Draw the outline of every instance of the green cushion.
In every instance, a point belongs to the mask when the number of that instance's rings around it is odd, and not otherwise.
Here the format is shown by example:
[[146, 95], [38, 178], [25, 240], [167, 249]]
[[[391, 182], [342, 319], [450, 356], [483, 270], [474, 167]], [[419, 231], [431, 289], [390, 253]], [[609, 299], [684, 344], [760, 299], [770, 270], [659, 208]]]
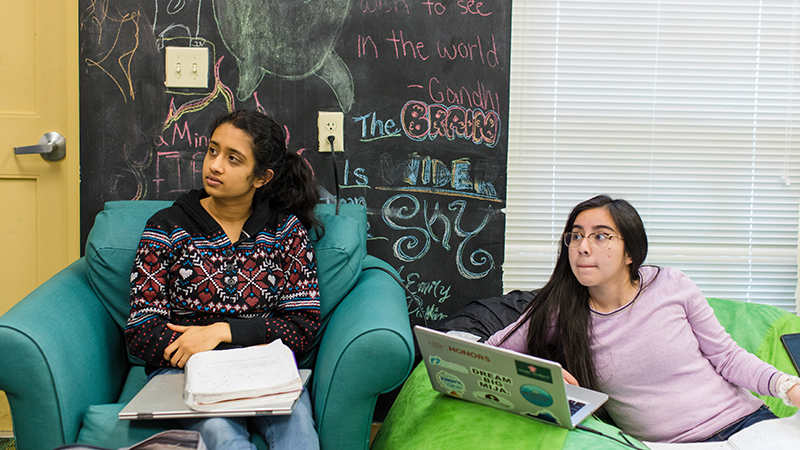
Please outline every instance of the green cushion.
[[[445, 396], [433, 390], [423, 364], [420, 364], [409, 377], [376, 436], [371, 450], [408, 449], [452, 449], [475, 448], [478, 442], [481, 449], [539, 449], [592, 450], [621, 449], [626, 447], [607, 438], [582, 430], [567, 431], [553, 426], [547, 425], [506, 412]], [[780, 341], [781, 334], [800, 332], [800, 317], [772, 306], [711, 298], [709, 302], [723, 326], [742, 347], [784, 372], [796, 373]], [[584, 421], [582, 425], [624, 441], [619, 429], [593, 418]], [[792, 416], [799, 408], [785, 406], [780, 399], [760, 396], [779, 417]], [[626, 436], [632, 442], [638, 442], [633, 437]]]
[[396, 449], [427, 449], [434, 450], [479, 448], [483, 450], [538, 449], [546, 450], [561, 448], [567, 436], [566, 430], [507, 412], [453, 398], [439, 393], [432, 388], [424, 364], [419, 364], [409, 377], [379, 430], [372, 445], [371, 450]]
[[[797, 374], [780, 340], [780, 335], [800, 332], [800, 317], [778, 308], [752, 303], [748, 303], [712, 298], [708, 298], [709, 303], [714, 310], [715, 314], [727, 331], [738, 344], [764, 361], [768, 362], [781, 371], [792, 374]], [[787, 417], [796, 413], [799, 408], [786, 406], [782, 400], [772, 397], [753, 394], [762, 399], [772, 410], [775, 414], [781, 417]]]
[[791, 314], [784, 310], [756, 303], [751, 303], [713, 298], [708, 298], [708, 302], [714, 311], [715, 315], [726, 330], [740, 346], [751, 353], [755, 353], [765, 337], [773, 322], [777, 319]]

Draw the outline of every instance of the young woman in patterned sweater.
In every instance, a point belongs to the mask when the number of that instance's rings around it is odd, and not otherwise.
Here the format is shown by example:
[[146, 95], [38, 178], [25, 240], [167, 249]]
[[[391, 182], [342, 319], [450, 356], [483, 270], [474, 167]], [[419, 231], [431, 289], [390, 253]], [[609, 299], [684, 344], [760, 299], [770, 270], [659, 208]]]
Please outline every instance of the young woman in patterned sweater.
[[486, 343], [557, 361], [563, 365], [565, 381], [605, 392], [610, 398], [603, 408], [619, 428], [639, 439], [650, 441], [685, 442], [726, 439], [733, 433], [758, 421], [776, 417], [762, 402], [748, 391], [783, 398], [788, 405], [800, 405], [800, 379], [780, 372], [738, 346], [720, 324], [700, 290], [686, 275], [676, 269], [642, 266], [647, 254], [647, 237], [640, 216], [627, 201], [598, 196], [576, 205], [567, 220], [555, 269], [548, 282], [517, 321], [491, 337]]
[[[189, 357], [196, 353], [213, 349], [264, 344], [280, 338], [299, 357], [308, 350], [319, 327], [320, 311], [316, 261], [308, 236], [308, 229], [321, 226], [313, 214], [319, 195], [310, 167], [301, 157], [287, 150], [282, 128], [269, 117], [254, 111], [237, 111], [220, 118], [212, 124], [202, 172], [204, 189], [185, 193], [170, 207], [158, 212], [148, 221], [139, 244], [131, 275], [131, 310], [125, 332], [129, 353], [144, 360], [150, 378], [161, 374], [181, 372]], [[248, 438], [247, 423], [263, 434], [271, 450], [319, 448], [308, 393], [304, 392], [293, 414], [286, 416], [181, 420], [182, 427], [199, 431], [209, 449], [254, 449]]]

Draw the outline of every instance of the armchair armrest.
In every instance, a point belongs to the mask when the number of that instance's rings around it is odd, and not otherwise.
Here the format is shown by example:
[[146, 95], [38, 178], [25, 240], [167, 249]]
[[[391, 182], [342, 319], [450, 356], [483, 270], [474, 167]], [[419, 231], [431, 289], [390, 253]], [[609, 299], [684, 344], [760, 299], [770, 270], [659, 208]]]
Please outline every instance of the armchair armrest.
[[330, 320], [321, 340], [313, 377], [313, 390], [316, 424], [323, 450], [368, 448], [370, 427], [377, 396], [395, 388], [406, 379], [412, 367], [414, 356], [414, 348], [404, 291], [391, 275], [381, 270], [370, 270], [379, 267], [396, 274], [393, 268], [376, 258], [367, 255], [364, 261], [364, 270], [356, 285], [331, 314]]
[[29, 450], [47, 450], [75, 442], [84, 413], [91, 404], [116, 402], [127, 372], [126, 351], [122, 333], [87, 281], [84, 259], [80, 259], [58, 273], [27, 296], [0, 318], [0, 357], [4, 366], [0, 373], [0, 389], [6, 392], [11, 409], [17, 446]]

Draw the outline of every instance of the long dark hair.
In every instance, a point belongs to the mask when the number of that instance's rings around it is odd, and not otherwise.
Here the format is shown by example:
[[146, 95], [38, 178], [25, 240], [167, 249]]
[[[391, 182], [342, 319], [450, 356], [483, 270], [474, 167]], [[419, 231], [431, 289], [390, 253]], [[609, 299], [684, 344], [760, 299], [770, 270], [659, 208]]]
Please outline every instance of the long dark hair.
[[[567, 247], [561, 239], [556, 267], [549, 280], [525, 311], [530, 321], [527, 339], [527, 352], [532, 355], [557, 361], [576, 378], [580, 385], [592, 389], [598, 389], [598, 381], [591, 350], [591, 322], [588, 289], [577, 280], [571, 269]], [[629, 266], [631, 283], [640, 282], [639, 269], [646, 257], [648, 245], [644, 226], [638, 213], [627, 201], [620, 199], [615, 200], [605, 195], [600, 195], [580, 203], [571, 211], [563, 232], [571, 232], [575, 221], [580, 212], [603, 207], [608, 210], [623, 240], [626, 254], [633, 261]]]
[[249, 110], [239, 110], [217, 118], [209, 127], [209, 138], [221, 124], [229, 124], [241, 130], [250, 136], [253, 142], [253, 152], [255, 160], [254, 178], [265, 176], [270, 168], [275, 174], [270, 182], [256, 190], [255, 196], [270, 198], [277, 207], [286, 212], [296, 215], [307, 230], [315, 228], [321, 233], [323, 229], [321, 222], [315, 216], [314, 209], [319, 200], [320, 195], [311, 169], [305, 159], [287, 149], [285, 135], [282, 127], [271, 118], [257, 111]]

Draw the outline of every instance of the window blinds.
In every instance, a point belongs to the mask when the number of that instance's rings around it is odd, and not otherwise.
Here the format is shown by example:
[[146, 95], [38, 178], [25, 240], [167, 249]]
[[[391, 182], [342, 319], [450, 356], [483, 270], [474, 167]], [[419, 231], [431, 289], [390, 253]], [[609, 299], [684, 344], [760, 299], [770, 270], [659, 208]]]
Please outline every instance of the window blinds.
[[650, 244], [647, 264], [678, 267], [689, 275], [707, 296], [772, 304], [795, 312], [797, 283], [800, 168], [799, 120], [800, 86], [798, 10], [797, 1], [684, 0], [678, 1], [635, 0], [629, 2], [516, 0], [513, 5], [506, 239], [504, 290], [542, 287], [551, 273], [566, 217], [575, 204], [601, 192], [630, 201], [643, 217]]

